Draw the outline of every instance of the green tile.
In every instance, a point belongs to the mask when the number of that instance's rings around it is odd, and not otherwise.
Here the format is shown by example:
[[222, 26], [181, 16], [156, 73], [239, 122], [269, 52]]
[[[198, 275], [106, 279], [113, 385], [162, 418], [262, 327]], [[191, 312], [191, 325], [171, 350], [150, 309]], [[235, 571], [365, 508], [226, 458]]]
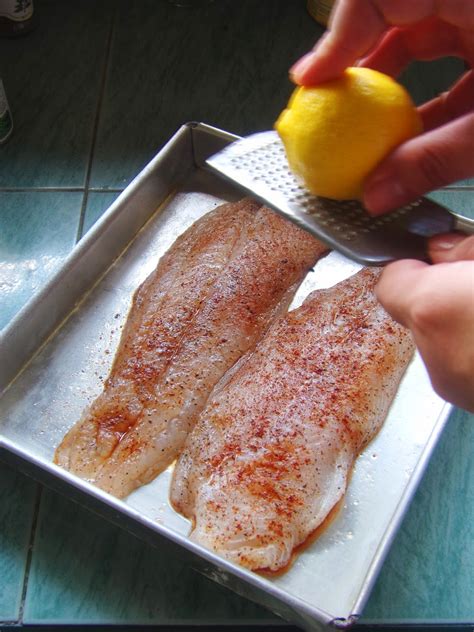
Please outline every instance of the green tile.
[[474, 218], [474, 190], [442, 189], [429, 194], [429, 197], [453, 211], [464, 216]]
[[85, 234], [110, 206], [120, 194], [120, 192], [89, 192], [88, 197], [81, 236]]
[[15, 313], [30, 299], [61, 264], [74, 245], [77, 231], [83, 193], [35, 192], [0, 192], [0, 328], [6, 325]]
[[1, 72], [14, 122], [14, 133], [0, 151], [0, 187], [83, 186], [90, 152], [95, 115], [98, 102], [103, 63], [107, 49], [107, 41], [112, 15], [111, 2], [64, 2], [60, 0], [40, 0], [34, 3], [37, 20], [37, 29], [25, 37], [14, 39], [0, 39]]
[[23, 475], [16, 472], [0, 462], [0, 612], [0, 621], [15, 621], [19, 619], [22, 593], [24, 584], [25, 572], [37, 490], [37, 485], [30, 479]]
[[245, 134], [270, 128], [287, 101], [293, 87], [288, 78], [288, 68], [304, 52], [314, 45], [322, 30], [309, 15], [304, 0], [274, 0], [270, 2], [219, 0], [202, 6], [180, 7], [168, 2], [145, 1], [139, 2], [121, 2], [112, 49], [111, 61], [91, 178], [91, 186], [120, 188], [130, 181], [182, 124], [192, 120], [202, 121], [238, 134]]
[[459, 76], [465, 72], [464, 62], [460, 59], [451, 57], [446, 57], [434, 61], [424, 62], [416, 61], [410, 64], [399, 78], [400, 82], [407, 88], [416, 104], [419, 105], [436, 97], [443, 92], [449, 89]]
[[451, 416], [400, 531], [389, 554], [364, 613], [364, 620], [414, 620], [474, 622], [474, 416], [457, 409]]
[[279, 620], [265, 610], [239, 597], [199, 575], [168, 552], [165, 541], [159, 548], [153, 548], [73, 503], [51, 492], [43, 494], [30, 571], [23, 623], [114, 623], [219, 622], [226, 621], [237, 623], [249, 620], [270, 621]]

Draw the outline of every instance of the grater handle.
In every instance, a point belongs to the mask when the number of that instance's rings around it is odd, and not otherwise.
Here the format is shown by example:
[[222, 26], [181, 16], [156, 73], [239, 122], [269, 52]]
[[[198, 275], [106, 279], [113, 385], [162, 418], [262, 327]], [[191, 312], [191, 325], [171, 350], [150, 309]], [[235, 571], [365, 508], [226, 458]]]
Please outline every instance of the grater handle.
[[454, 218], [454, 227], [453, 225], [454, 230], [460, 231], [468, 235], [474, 234], [474, 219], [459, 215], [455, 213], [451, 213]]

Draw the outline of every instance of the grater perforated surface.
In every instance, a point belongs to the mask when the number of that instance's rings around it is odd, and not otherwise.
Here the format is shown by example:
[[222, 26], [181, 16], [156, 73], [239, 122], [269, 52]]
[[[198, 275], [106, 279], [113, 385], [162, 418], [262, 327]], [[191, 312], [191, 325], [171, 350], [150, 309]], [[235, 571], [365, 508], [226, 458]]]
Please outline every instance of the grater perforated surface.
[[312, 195], [298, 180], [290, 170], [283, 145], [276, 132], [263, 132], [239, 140], [206, 161], [207, 166], [242, 186], [245, 190], [312, 233], [332, 247], [361, 263], [380, 265], [396, 259], [407, 257], [425, 259], [425, 237], [441, 232], [454, 229], [455, 216], [446, 209], [426, 198], [421, 198], [410, 204], [377, 218], [370, 217], [358, 200], [337, 201]]
[[337, 201], [312, 195], [298, 180], [289, 169], [284, 147], [281, 141], [276, 137], [268, 143], [240, 157], [236, 156], [229, 160], [235, 169], [252, 174], [253, 180], [262, 182], [272, 191], [282, 193], [289, 203], [295, 205], [308, 214], [318, 219], [319, 223], [324, 226], [332, 226], [339, 234], [339, 238], [345, 241], [350, 241], [357, 237], [358, 233], [367, 233], [381, 226], [389, 224], [421, 204], [418, 200], [385, 216], [375, 219], [368, 216], [362, 205], [356, 200]]

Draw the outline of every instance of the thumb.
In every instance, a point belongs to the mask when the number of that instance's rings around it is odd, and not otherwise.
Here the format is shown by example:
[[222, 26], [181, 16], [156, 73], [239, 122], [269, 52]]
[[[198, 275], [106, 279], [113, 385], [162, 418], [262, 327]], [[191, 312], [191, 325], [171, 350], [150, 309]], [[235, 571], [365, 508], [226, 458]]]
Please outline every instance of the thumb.
[[474, 260], [474, 235], [467, 237], [458, 233], [446, 233], [448, 234], [436, 235], [430, 239], [428, 245], [428, 253], [430, 258], [433, 263], [445, 263], [457, 261], [463, 261]]
[[474, 136], [474, 111], [442, 126], [418, 136], [402, 144], [386, 157], [368, 178], [365, 184], [364, 203], [370, 214], [377, 215], [409, 203], [425, 193], [455, 181], [474, 175], [474, 153], [472, 149], [472, 140]]

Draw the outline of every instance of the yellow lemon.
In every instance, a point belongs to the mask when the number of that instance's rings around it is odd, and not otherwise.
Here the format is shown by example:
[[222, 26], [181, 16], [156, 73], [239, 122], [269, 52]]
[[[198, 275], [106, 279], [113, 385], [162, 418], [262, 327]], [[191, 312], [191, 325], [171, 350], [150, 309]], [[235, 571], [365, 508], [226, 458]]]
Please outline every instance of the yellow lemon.
[[389, 76], [374, 70], [356, 67], [347, 69], [340, 78], [313, 87], [300, 87], [295, 90], [286, 109], [280, 115], [275, 126], [284, 144], [290, 168], [299, 177], [313, 194], [334, 199], [361, 198], [364, 180], [380, 161], [398, 145], [422, 131], [421, 119], [409, 95], [404, 88]]

